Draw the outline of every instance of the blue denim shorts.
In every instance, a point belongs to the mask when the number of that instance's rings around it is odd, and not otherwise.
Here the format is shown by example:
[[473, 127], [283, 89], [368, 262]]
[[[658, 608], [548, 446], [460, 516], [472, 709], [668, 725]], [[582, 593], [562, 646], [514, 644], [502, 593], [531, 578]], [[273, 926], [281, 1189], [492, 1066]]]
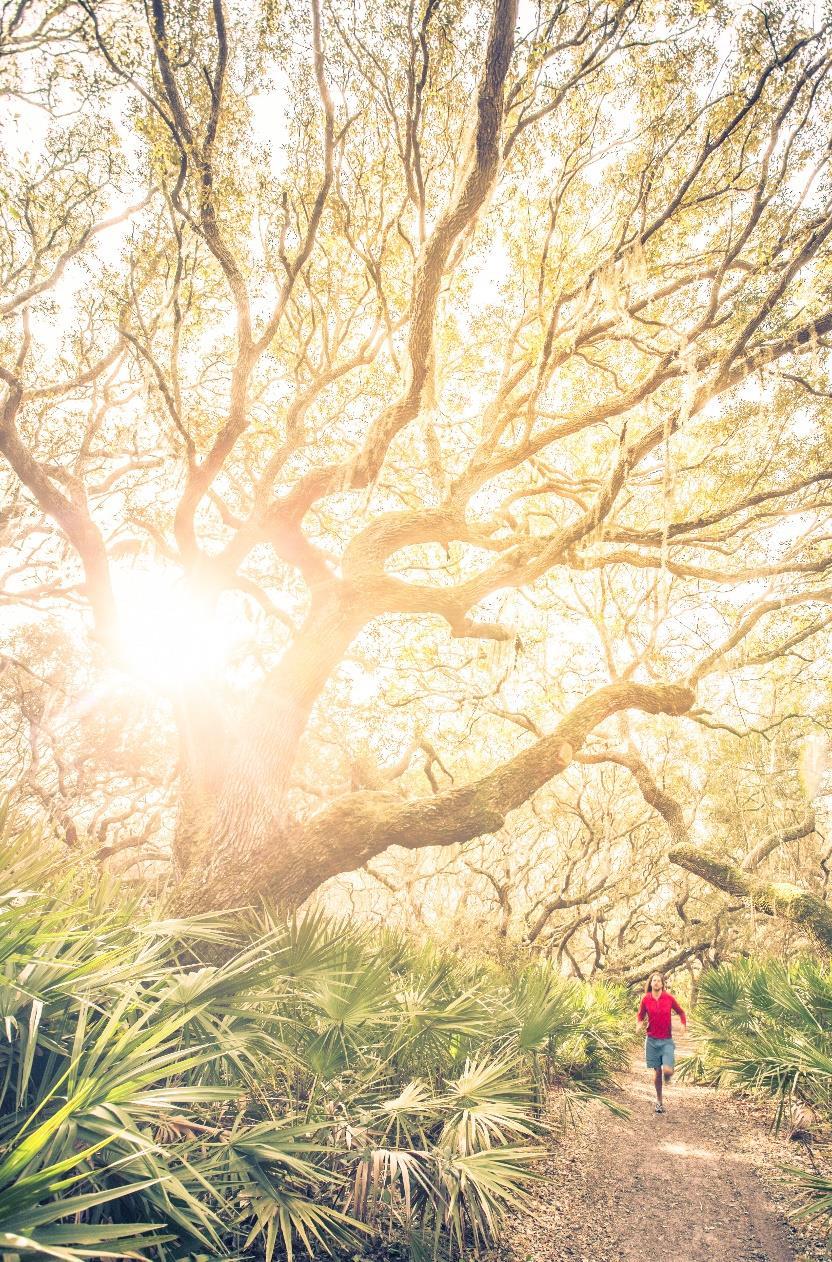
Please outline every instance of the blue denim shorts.
[[656, 1069], [663, 1067], [673, 1068], [675, 1064], [675, 1046], [672, 1038], [660, 1039], [647, 1036], [645, 1042], [645, 1056], [647, 1068]]

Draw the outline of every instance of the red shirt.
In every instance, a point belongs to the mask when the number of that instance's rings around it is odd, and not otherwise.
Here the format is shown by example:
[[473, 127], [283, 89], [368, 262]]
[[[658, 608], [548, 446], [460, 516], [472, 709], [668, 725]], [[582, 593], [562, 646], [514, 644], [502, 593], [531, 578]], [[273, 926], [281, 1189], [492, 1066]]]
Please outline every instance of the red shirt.
[[660, 1039], [671, 1039], [671, 1014], [674, 1010], [680, 1017], [683, 1023], [686, 1023], [686, 1015], [674, 996], [666, 991], [662, 991], [656, 999], [650, 991], [643, 997], [639, 1011], [639, 1020], [646, 1016], [648, 1020], [647, 1033], [649, 1037]]

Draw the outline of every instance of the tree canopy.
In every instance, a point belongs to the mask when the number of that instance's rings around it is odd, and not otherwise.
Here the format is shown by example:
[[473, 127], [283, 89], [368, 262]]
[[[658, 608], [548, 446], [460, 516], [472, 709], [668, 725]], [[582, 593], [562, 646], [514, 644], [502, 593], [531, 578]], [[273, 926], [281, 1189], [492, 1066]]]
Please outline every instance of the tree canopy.
[[[226, 909], [264, 896], [297, 905], [329, 879], [370, 865], [364, 888], [412, 889], [446, 852], [532, 943], [579, 933], [597, 965], [638, 928], [640, 891], [652, 907], [639, 932], [682, 958], [713, 947], [729, 902], [688, 880], [715, 876], [714, 858], [753, 875], [720, 887], [740, 900], [811, 851], [810, 896], [825, 908], [826, 855], [812, 798], [822, 789], [832, 591], [829, 338], [832, 333], [832, 23], [811, 5], [680, 0], [431, 0], [360, 7], [345, 0], [104, 0], [22, 1], [0, 17], [4, 182], [0, 203], [4, 664], [5, 777], [19, 809], [46, 816], [64, 842], [146, 874], [168, 861], [180, 909]], [[399, 877], [378, 858], [401, 847]]]

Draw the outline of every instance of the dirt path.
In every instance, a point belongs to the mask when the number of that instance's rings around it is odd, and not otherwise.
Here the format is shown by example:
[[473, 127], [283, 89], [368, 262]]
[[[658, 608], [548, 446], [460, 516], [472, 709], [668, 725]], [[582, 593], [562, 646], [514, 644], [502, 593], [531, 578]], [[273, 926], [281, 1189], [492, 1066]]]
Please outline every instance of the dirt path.
[[[631, 1112], [628, 1120], [617, 1118], [595, 1103], [582, 1114], [576, 1131], [566, 1131], [544, 1168], [545, 1176], [532, 1213], [512, 1223], [498, 1258], [513, 1262], [645, 1262], [672, 1256], [678, 1262], [797, 1262], [806, 1255], [775, 1205], [758, 1169], [772, 1159], [772, 1143], [762, 1122], [726, 1095], [705, 1088], [673, 1083], [667, 1095], [668, 1112], [660, 1117], [653, 1112], [655, 1100], [651, 1079], [638, 1055], [613, 1098]], [[784, 1160], [786, 1145], [782, 1145], [775, 1159]], [[676, 1045], [679, 1052], [687, 1050], [683, 1042]]]

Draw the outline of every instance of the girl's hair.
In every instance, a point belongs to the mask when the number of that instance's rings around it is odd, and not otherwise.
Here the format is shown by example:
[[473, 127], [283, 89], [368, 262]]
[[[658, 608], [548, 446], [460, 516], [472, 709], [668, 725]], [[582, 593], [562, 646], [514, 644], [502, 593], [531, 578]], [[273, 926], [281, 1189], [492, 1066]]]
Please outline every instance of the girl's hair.
[[647, 986], [647, 992], [649, 992], [651, 988], [652, 980], [654, 976], [658, 976], [661, 982], [662, 990], [665, 990], [664, 979], [663, 974], [658, 971], [654, 971], [648, 979]]

